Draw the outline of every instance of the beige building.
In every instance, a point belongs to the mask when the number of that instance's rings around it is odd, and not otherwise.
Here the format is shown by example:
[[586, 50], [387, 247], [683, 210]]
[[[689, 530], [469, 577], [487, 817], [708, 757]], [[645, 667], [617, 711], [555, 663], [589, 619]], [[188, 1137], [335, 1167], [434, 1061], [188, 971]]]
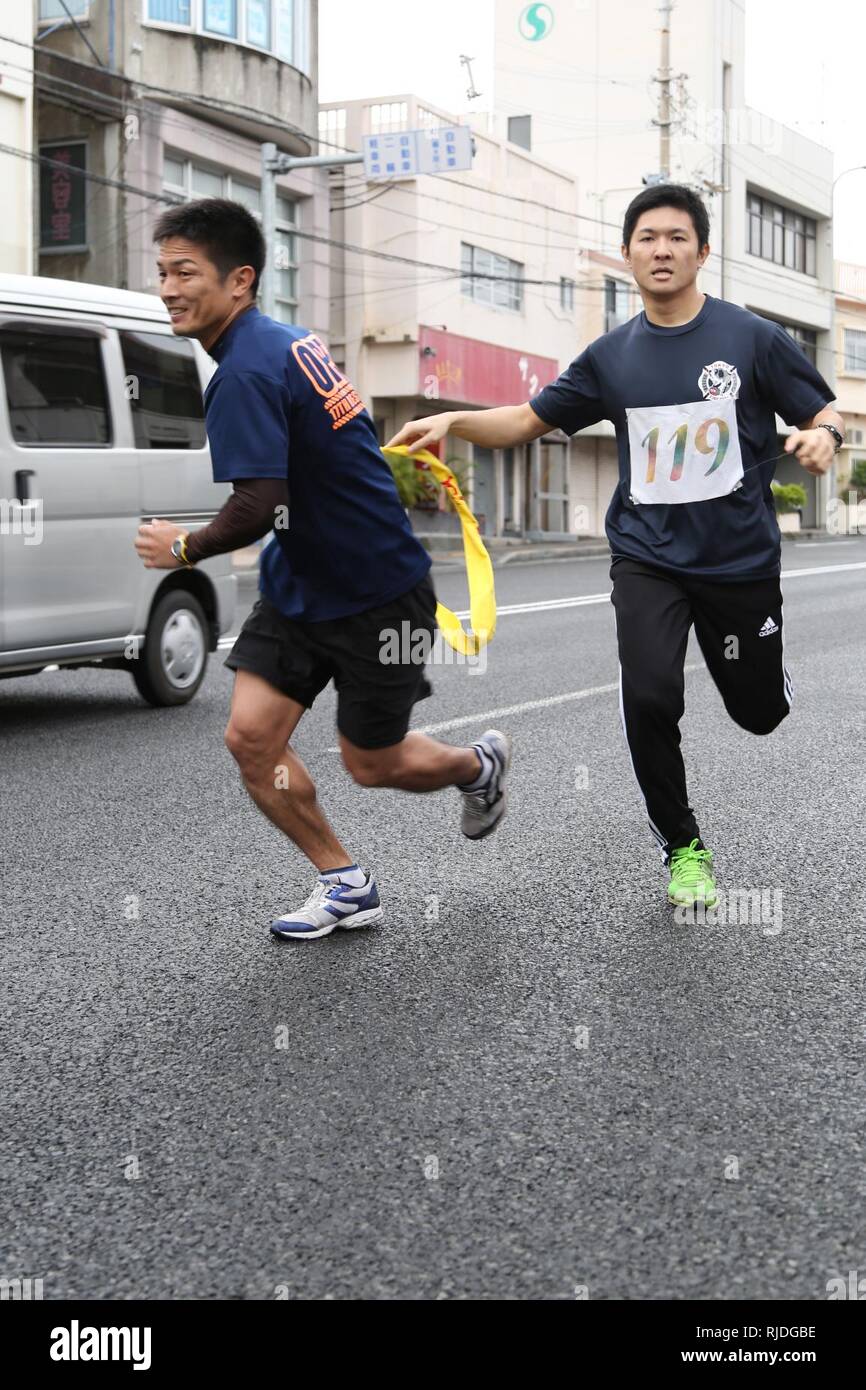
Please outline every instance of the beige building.
[[[261, 145], [272, 140], [284, 153], [308, 157], [317, 145], [317, 0], [64, 0], [37, 0], [37, 126], [39, 150], [47, 162], [40, 169], [39, 274], [147, 291], [157, 289], [151, 229], [158, 212], [172, 201], [208, 196], [232, 197], [261, 213]], [[276, 316], [326, 333], [328, 309], [328, 182], [322, 170], [307, 168], [279, 178], [275, 256]]]
[[0, 144], [16, 153], [0, 151], [0, 185], [3, 191], [3, 216], [0, 220], [0, 273], [33, 274], [33, 215], [34, 165], [30, 157], [33, 153], [34, 97], [32, 44], [34, 28], [35, 0], [16, 0], [3, 6], [2, 27], [4, 37], [0, 38]]
[[[591, 295], [600, 303], [602, 276], [596, 272], [578, 287], [576, 180], [510, 143], [478, 132], [472, 172], [392, 180], [391, 186], [368, 181], [354, 166], [332, 173], [332, 278], [331, 349], [368, 404], [382, 441], [411, 419], [442, 410], [522, 403], [557, 376], [581, 348], [580, 303]], [[445, 455], [466, 469], [473, 508], [486, 535], [534, 534], [567, 535], [574, 531], [568, 442], [558, 432], [525, 448], [489, 451], [449, 438]], [[335, 144], [361, 149], [363, 137], [452, 126], [454, 117], [408, 94], [322, 107], [320, 133]], [[423, 532], [453, 525], [453, 517], [434, 514], [418, 527]]]
[[836, 350], [838, 407], [845, 420], [846, 443], [837, 460], [839, 490], [844, 490], [855, 463], [866, 464], [866, 267], [836, 262]]

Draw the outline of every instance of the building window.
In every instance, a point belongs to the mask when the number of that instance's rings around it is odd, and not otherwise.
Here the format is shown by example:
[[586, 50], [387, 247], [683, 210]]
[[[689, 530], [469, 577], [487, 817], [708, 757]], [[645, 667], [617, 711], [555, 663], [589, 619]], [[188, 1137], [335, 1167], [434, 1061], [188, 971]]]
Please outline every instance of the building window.
[[275, 51], [279, 57], [285, 61], [295, 63], [295, 9], [294, 0], [276, 0], [275, 21]]
[[152, 333], [123, 332], [119, 334], [126, 377], [136, 385], [130, 400], [136, 447], [142, 449], [202, 449], [206, 441], [202, 393], [192, 345], [188, 340]]
[[573, 312], [575, 308], [575, 281], [569, 278], [561, 277], [560, 282], [560, 301], [561, 309], [567, 312]]
[[147, 15], [148, 19], [155, 22], [173, 24], [180, 26], [191, 27], [191, 0], [148, 0]]
[[202, 13], [202, 27], [207, 32], [216, 34], [222, 37], [237, 38], [237, 0], [203, 0]]
[[191, 170], [192, 176], [192, 193], [195, 198], [219, 198], [224, 196], [225, 184], [224, 176], [194, 165]]
[[311, 17], [310, 0], [302, 0], [296, 7], [297, 12], [295, 29], [296, 37], [296, 51], [295, 66], [307, 75], [311, 73]]
[[163, 187], [164, 191], [176, 194], [187, 200], [204, 197], [231, 197], [229, 176], [194, 163], [180, 155], [173, 155], [165, 152], [163, 164]]
[[811, 276], [816, 276], [816, 243], [817, 221], [798, 213], [791, 209], [749, 193], [747, 197], [747, 248], [750, 254]]
[[246, 7], [246, 33], [247, 43], [267, 50], [271, 48], [271, 25], [270, 0], [247, 0]]
[[844, 371], [866, 372], [866, 331], [844, 329]]
[[[311, 0], [144, 0], [144, 22], [188, 30], [215, 38], [244, 44], [269, 53], [309, 74], [311, 51], [310, 31], [311, 17]], [[48, 18], [65, 15], [60, 0], [39, 0]], [[89, 0], [72, 0], [71, 6], [77, 17], [88, 12]]]
[[293, 233], [297, 225], [297, 205], [292, 199], [278, 194], [274, 249], [275, 295], [276, 300], [275, 317], [282, 322], [292, 323], [296, 321], [298, 304], [298, 273], [297, 240]]
[[40, 166], [40, 252], [73, 252], [87, 249], [86, 188], [85, 176], [87, 148], [84, 142], [40, 145], [40, 154], [55, 162]]
[[321, 144], [326, 147], [324, 152], [336, 149], [340, 150], [345, 147], [347, 124], [347, 113], [346, 108], [332, 108], [319, 111], [318, 129]]
[[407, 128], [408, 120], [408, 104], [404, 102], [391, 102], [393, 103], [374, 104], [369, 107], [370, 115], [370, 129], [372, 133], [384, 133], [403, 130]]
[[508, 141], [521, 147], [528, 151], [531, 151], [531, 115], [508, 117]]
[[78, 447], [106, 445], [111, 441], [110, 421], [99, 337], [83, 330], [65, 329], [61, 331], [25, 324], [0, 330], [0, 347], [12, 435], [16, 444], [23, 447], [49, 446]]
[[89, 0], [66, 0], [66, 9], [60, 0], [39, 0], [38, 17], [40, 21], [69, 19], [70, 14], [77, 19], [87, 16], [89, 5]]
[[630, 292], [628, 283], [607, 276], [604, 281], [604, 331], [608, 332], [628, 321], [630, 317]]
[[261, 190], [256, 186], [232, 178], [231, 183], [232, 192], [231, 196], [233, 200], [241, 203], [260, 220], [261, 216]]
[[461, 292], [478, 303], [519, 312], [523, 307], [523, 291], [524, 265], [492, 252], [463, 243], [461, 247]]

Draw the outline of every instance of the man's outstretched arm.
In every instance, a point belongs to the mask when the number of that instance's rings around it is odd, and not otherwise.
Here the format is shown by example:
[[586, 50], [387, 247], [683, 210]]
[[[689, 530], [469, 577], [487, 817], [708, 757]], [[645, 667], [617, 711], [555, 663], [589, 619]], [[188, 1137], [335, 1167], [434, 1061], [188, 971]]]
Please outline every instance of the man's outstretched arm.
[[441, 442], [449, 433], [458, 438], [486, 448], [506, 448], [529, 442], [549, 432], [553, 427], [543, 421], [528, 404], [472, 411], [445, 412], [408, 423], [384, 447], [391, 448], [404, 445], [413, 453]]

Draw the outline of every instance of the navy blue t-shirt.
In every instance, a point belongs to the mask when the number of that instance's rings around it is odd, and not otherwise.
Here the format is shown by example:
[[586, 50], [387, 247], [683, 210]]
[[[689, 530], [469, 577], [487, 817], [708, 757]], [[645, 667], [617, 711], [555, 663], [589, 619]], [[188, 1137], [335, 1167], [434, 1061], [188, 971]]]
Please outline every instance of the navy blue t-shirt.
[[253, 307], [238, 316], [210, 351], [219, 364], [205, 391], [206, 425], [216, 483], [247, 479], [288, 479], [288, 527], [278, 525], [261, 558], [260, 589], [265, 598], [289, 618], [307, 622], [325, 621], [359, 613], [392, 601], [420, 583], [431, 567], [431, 558], [414, 535], [398, 495], [392, 472], [382, 455], [372, 421], [356, 391], [334, 363], [321, 340], [303, 328], [278, 323]]
[[541, 420], [570, 434], [606, 418], [616, 426], [620, 479], [605, 518], [612, 553], [712, 580], [735, 581], [779, 575], [782, 548], [770, 485], [780, 451], [774, 416], [778, 413], [788, 425], [801, 426], [834, 399], [829, 386], [783, 327], [723, 300], [709, 296], [690, 323], [664, 328], [649, 322], [644, 312], [590, 344], [559, 378], [529, 402]]

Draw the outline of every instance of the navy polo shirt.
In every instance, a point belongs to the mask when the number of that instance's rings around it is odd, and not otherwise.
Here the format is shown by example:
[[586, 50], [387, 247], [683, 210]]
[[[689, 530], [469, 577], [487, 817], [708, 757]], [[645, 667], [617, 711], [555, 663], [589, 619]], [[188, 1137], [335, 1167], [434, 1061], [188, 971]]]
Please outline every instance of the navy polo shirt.
[[288, 527], [277, 526], [261, 558], [260, 589], [265, 598], [289, 618], [307, 622], [325, 621], [359, 613], [392, 601], [419, 584], [431, 568], [430, 556], [413, 534], [389, 467], [381, 452], [373, 423], [355, 389], [336, 366], [321, 340], [305, 329], [276, 322], [252, 307], [235, 319], [209, 352], [219, 364], [205, 391], [206, 424], [215, 481], [223, 483], [244, 479], [287, 479], [289, 497]]
[[570, 434], [606, 418], [615, 425], [620, 478], [605, 520], [612, 553], [703, 578], [730, 582], [779, 575], [781, 567], [781, 542], [770, 485], [780, 451], [775, 420], [777, 413], [792, 427], [805, 423], [835, 398], [829, 386], [784, 328], [747, 310], [708, 295], [698, 314], [688, 323], [671, 328], [651, 324], [644, 312], [590, 344], [555, 381], [529, 403], [543, 421]]

